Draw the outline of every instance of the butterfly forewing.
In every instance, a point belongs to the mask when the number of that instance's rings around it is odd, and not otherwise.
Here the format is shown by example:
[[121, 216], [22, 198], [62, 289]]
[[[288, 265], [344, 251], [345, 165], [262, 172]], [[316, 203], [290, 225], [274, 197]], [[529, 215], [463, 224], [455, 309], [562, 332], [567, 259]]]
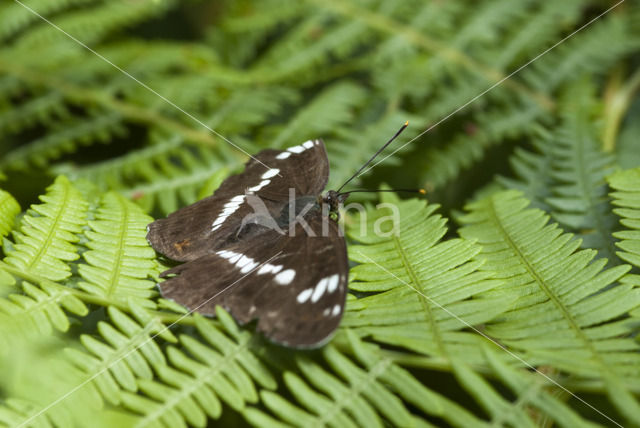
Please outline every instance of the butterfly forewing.
[[328, 181], [329, 167], [324, 143], [320, 140], [311, 140], [283, 151], [267, 149], [262, 151], [248, 161], [243, 172], [226, 179], [213, 195], [170, 214], [167, 218], [158, 220], [149, 225], [147, 237], [154, 249], [173, 260], [180, 261], [192, 261], [210, 253], [216, 248], [223, 248], [235, 239], [244, 219], [255, 211], [251, 205], [249, 195], [259, 196], [267, 210], [276, 216], [288, 201], [290, 189], [294, 189], [296, 195], [319, 195]]

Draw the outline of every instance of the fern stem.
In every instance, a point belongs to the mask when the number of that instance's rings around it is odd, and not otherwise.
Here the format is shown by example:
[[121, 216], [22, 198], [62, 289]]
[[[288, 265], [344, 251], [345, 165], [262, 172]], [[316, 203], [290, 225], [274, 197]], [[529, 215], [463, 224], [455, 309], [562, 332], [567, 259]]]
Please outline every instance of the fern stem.
[[[406, 24], [402, 23], [383, 15], [355, 6], [349, 2], [330, 0], [307, 0], [321, 7], [326, 8], [355, 20], [362, 20], [370, 27], [384, 32], [403, 36], [409, 41], [427, 50], [438, 54], [453, 63], [459, 64], [472, 71], [481, 73], [488, 82], [498, 82], [505, 78], [506, 74], [478, 62], [459, 50], [452, 48], [417, 31], [412, 29]], [[514, 80], [510, 79], [504, 82], [504, 86], [509, 87], [517, 92], [525, 94], [546, 110], [551, 111], [555, 109], [555, 102], [545, 94], [533, 91], [526, 86]]]
[[604, 122], [602, 138], [604, 151], [614, 153], [620, 126], [630, 106], [634, 99], [634, 95], [640, 90], [640, 69], [636, 70], [626, 83], [622, 82], [623, 76], [623, 68], [619, 67], [612, 74], [608, 81], [604, 96]]

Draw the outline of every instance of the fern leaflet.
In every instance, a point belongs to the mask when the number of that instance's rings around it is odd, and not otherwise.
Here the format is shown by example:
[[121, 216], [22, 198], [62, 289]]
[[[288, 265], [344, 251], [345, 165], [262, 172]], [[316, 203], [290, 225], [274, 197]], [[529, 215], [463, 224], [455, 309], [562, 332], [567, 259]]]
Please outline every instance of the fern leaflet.
[[467, 239], [476, 239], [484, 248], [475, 258], [486, 262], [480, 269], [497, 272], [505, 284], [482, 294], [503, 296], [511, 294], [516, 299], [515, 306], [500, 318], [489, 323], [486, 332], [522, 355], [533, 365], [549, 365], [581, 377], [600, 379], [612, 402], [629, 420], [637, 420], [640, 415], [640, 407], [631, 392], [640, 382], [636, 368], [640, 362], [639, 346], [633, 339], [623, 336], [629, 333], [628, 321], [619, 318], [640, 305], [640, 290], [628, 284], [611, 285], [630, 269], [625, 265], [603, 270], [606, 260], [594, 260], [595, 250], [576, 251], [580, 244], [571, 234], [565, 233], [555, 224], [548, 224], [548, 216], [538, 209], [525, 209], [529, 203], [519, 192], [507, 191], [468, 205], [469, 214], [461, 219], [467, 225], [458, 232]]
[[[500, 282], [493, 279], [491, 273], [479, 269], [483, 262], [472, 260], [482, 249], [470, 241], [457, 239], [439, 242], [446, 232], [445, 221], [440, 215], [433, 215], [438, 205], [425, 205], [425, 201], [415, 200], [400, 201], [386, 194], [386, 201], [395, 201], [400, 221], [394, 233], [388, 210], [371, 211], [375, 214], [369, 218], [361, 231], [351, 230], [350, 236], [366, 244], [349, 246], [349, 258], [361, 264], [351, 269], [351, 290], [379, 293], [349, 301], [342, 325], [351, 328], [361, 336], [370, 336], [377, 341], [441, 358], [451, 352], [464, 353], [469, 361], [485, 359], [478, 352], [466, 333], [459, 331], [470, 325], [485, 323], [502, 313], [513, 299], [498, 296], [488, 299], [469, 299], [473, 296], [497, 288]], [[384, 236], [373, 231], [381, 227]]]
[[15, 267], [54, 281], [62, 280], [68, 278], [71, 274], [70, 266], [64, 262], [76, 260], [80, 257], [76, 245], [79, 240], [79, 235], [86, 222], [86, 214], [89, 206], [81, 194], [69, 181], [66, 177], [60, 175], [47, 190], [47, 194], [40, 197], [43, 203], [38, 205], [32, 205], [30, 212], [22, 218], [20, 231], [15, 233], [15, 244], [12, 249], [8, 251], [4, 262]]
[[609, 195], [613, 198], [613, 205], [618, 206], [613, 211], [621, 218], [620, 223], [628, 229], [614, 233], [615, 237], [622, 241], [615, 243], [622, 251], [617, 252], [619, 257], [637, 267], [640, 267], [640, 169], [636, 168], [619, 172], [609, 177], [608, 182], [611, 188], [616, 190]]
[[101, 199], [100, 206], [95, 214], [96, 218], [87, 222], [91, 230], [84, 232], [88, 240], [86, 246], [90, 249], [81, 254], [87, 263], [78, 265], [78, 272], [84, 280], [77, 283], [80, 289], [102, 297], [120, 299], [125, 303], [130, 299], [143, 306], [154, 307], [155, 303], [151, 299], [154, 295], [155, 282], [147, 279], [149, 272], [158, 271], [154, 250], [150, 248], [145, 238], [147, 226], [153, 219], [143, 213], [139, 207], [115, 193], [107, 193]]
[[17, 215], [20, 211], [20, 207], [18, 203], [11, 194], [0, 189], [0, 247], [3, 247], [3, 238], [11, 231]]

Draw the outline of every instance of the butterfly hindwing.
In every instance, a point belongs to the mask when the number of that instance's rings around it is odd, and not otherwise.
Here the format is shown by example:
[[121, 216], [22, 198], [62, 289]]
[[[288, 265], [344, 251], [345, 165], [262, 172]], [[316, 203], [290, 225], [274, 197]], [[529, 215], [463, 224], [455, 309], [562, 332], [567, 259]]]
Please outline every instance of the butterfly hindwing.
[[238, 229], [242, 226], [242, 221], [255, 211], [249, 203], [248, 195], [256, 195], [261, 199], [268, 211], [277, 214], [289, 198], [289, 189], [294, 189], [296, 196], [305, 195], [319, 195], [328, 181], [329, 166], [324, 143], [320, 140], [310, 140], [300, 145], [291, 147], [283, 151], [268, 149], [262, 151], [248, 161], [243, 172], [227, 178], [213, 195], [181, 209], [164, 218], [149, 224], [147, 237], [153, 248], [167, 257], [177, 261], [194, 261], [216, 250], [230, 245], [237, 236]]
[[308, 229], [297, 223], [292, 236], [265, 229], [250, 241], [239, 242], [216, 252], [176, 267], [165, 273], [174, 276], [159, 285], [163, 296], [175, 300], [192, 310], [213, 315], [216, 304], [222, 305], [242, 324], [258, 318], [257, 329], [275, 342], [294, 347], [305, 348], [318, 346], [326, 342], [338, 325], [342, 316], [346, 297], [348, 269], [345, 243], [337, 224], [316, 210], [304, 218]]

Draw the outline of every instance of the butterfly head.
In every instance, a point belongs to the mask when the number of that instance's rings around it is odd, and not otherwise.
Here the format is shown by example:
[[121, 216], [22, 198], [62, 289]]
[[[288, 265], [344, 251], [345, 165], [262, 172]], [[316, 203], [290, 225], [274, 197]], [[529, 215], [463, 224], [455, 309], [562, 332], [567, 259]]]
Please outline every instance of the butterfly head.
[[328, 205], [331, 213], [338, 213], [340, 205], [346, 200], [349, 195], [348, 193], [339, 193], [333, 190], [329, 190], [326, 194], [322, 196], [321, 202]]

